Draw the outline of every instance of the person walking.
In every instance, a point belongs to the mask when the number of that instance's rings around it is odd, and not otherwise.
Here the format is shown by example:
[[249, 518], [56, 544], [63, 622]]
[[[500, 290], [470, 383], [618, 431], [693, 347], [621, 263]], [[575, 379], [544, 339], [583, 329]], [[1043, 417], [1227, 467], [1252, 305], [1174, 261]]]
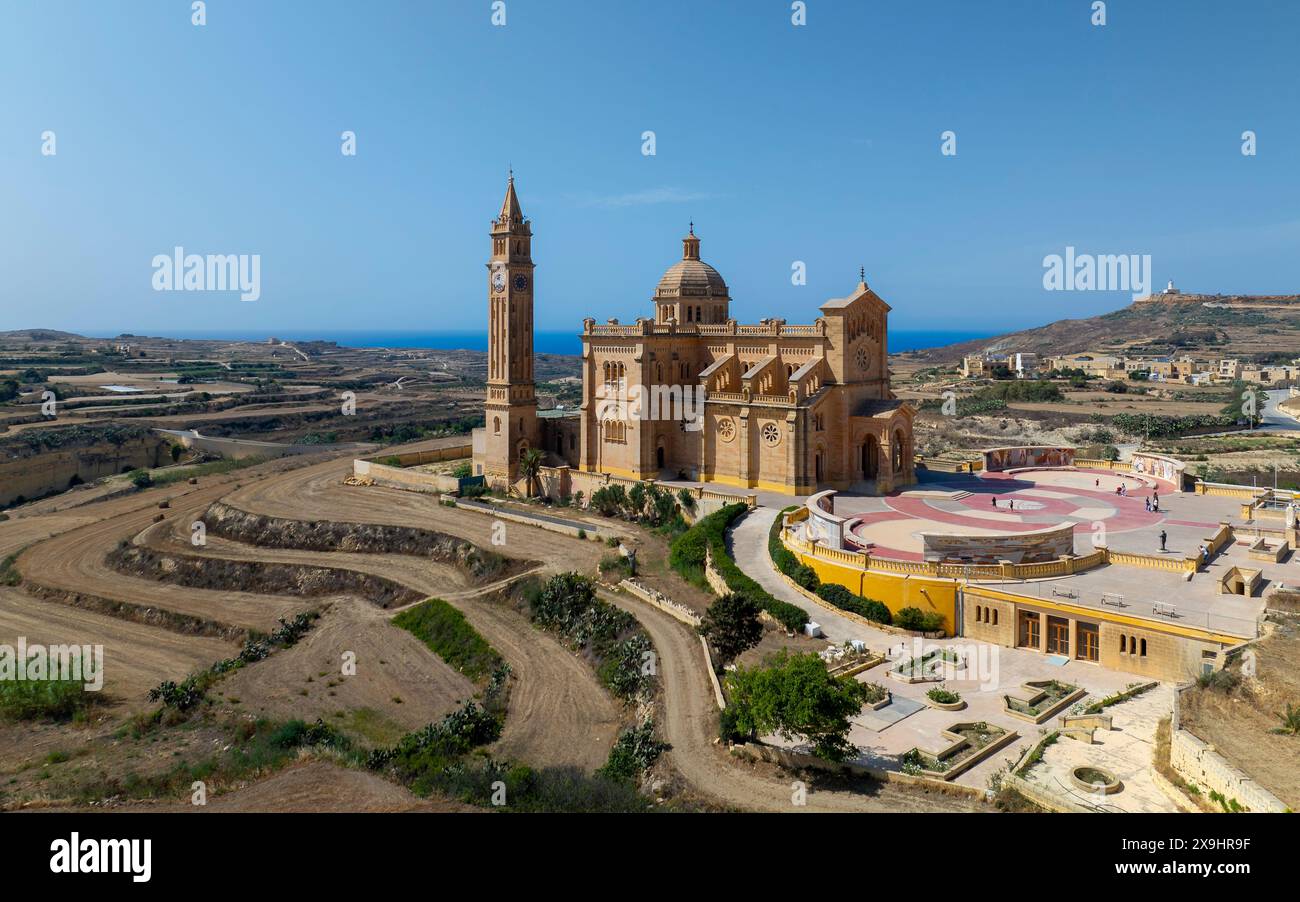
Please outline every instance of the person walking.
[[995, 508], [998, 506], [996, 496], [992, 496], [991, 499], [992, 506]]
[[1160, 533], [1159, 532], [1160, 548], [1161, 552], [1165, 552], [1166, 550], [1167, 533], [1162, 529]]

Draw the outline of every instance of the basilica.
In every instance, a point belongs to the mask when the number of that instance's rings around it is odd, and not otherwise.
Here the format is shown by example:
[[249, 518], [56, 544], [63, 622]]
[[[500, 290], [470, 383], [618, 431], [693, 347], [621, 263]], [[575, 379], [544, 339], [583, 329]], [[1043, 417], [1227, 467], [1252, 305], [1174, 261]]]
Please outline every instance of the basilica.
[[499, 214], [491, 226], [492, 255], [488, 263], [489, 343], [485, 426], [474, 435], [475, 471], [496, 487], [518, 486], [520, 458], [530, 448], [545, 452], [541, 490], [556, 497], [590, 491], [612, 480], [682, 480], [804, 496], [829, 487], [881, 495], [914, 482], [912, 422], [915, 411], [891, 393], [886, 353], [888, 306], [866, 283], [865, 274], [846, 297], [825, 301], [811, 324], [790, 324], [775, 317], [744, 325], [733, 318], [728, 286], [720, 273], [701, 258], [701, 241], [692, 227], [682, 241], [681, 259], [666, 269], [653, 294], [653, 313], [630, 324], [584, 319], [582, 334], [583, 395], [577, 410], [538, 410], [533, 378], [533, 270], [530, 221], [523, 216], [512, 176]]

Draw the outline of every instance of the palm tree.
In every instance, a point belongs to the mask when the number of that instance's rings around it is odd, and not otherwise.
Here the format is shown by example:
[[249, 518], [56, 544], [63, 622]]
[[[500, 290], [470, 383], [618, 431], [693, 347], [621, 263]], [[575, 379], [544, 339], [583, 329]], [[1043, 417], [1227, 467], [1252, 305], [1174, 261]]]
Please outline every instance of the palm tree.
[[533, 496], [533, 487], [538, 476], [544, 459], [544, 454], [540, 449], [530, 448], [521, 452], [519, 460], [519, 473], [526, 481], [526, 493], [529, 498]]

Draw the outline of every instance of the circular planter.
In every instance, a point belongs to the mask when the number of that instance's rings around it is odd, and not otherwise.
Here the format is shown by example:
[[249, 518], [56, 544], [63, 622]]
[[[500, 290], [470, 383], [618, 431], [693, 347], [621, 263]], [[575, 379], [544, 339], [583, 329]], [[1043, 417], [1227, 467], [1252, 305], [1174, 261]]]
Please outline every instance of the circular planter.
[[1104, 769], [1088, 766], [1081, 766], [1073, 769], [1070, 774], [1071, 781], [1075, 787], [1090, 794], [1100, 792], [1106, 795], [1115, 794], [1122, 790], [1123, 784], [1117, 777]]

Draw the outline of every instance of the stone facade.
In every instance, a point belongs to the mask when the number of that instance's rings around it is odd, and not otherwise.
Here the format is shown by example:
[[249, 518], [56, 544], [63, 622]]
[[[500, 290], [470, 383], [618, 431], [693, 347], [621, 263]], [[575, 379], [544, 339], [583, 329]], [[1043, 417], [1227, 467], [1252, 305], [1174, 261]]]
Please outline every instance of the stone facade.
[[827, 302], [812, 325], [791, 325], [775, 318], [744, 326], [731, 317], [729, 292], [721, 276], [699, 258], [700, 239], [692, 231], [683, 241], [683, 259], [666, 272], [655, 293], [655, 316], [629, 325], [586, 319], [583, 332], [584, 390], [579, 469], [636, 478], [681, 478], [804, 496], [828, 487], [882, 493], [913, 483], [912, 409], [892, 396], [886, 360], [887, 305], [862, 281], [848, 297]]
[[500, 214], [491, 231], [489, 375], [484, 450], [475, 467], [492, 485], [514, 484], [521, 452], [530, 446], [545, 449], [550, 464], [630, 479], [678, 478], [801, 495], [827, 487], [883, 494], [914, 482], [912, 408], [897, 400], [890, 390], [886, 351], [888, 306], [862, 279], [849, 296], [825, 302], [812, 325], [790, 325], [776, 318], [745, 326], [731, 317], [729, 291], [720, 273], [700, 259], [700, 240], [692, 230], [683, 240], [683, 258], [666, 271], [654, 293], [654, 316], [628, 323], [583, 321], [583, 402], [574, 417], [538, 416], [532, 381], [532, 294], [531, 226], [521, 215], [512, 179]]
[[1140, 620], [1104, 610], [1090, 610], [1071, 605], [1034, 600], [990, 589], [969, 587], [964, 591], [961, 632], [964, 636], [1008, 647], [1028, 648], [1046, 654], [1060, 654], [1074, 660], [1091, 661], [1109, 669], [1141, 675], [1151, 679], [1181, 681], [1190, 680], [1207, 669], [1221, 669], [1231, 640], [1227, 637], [1216, 637], [1204, 630], [1143, 624]]

